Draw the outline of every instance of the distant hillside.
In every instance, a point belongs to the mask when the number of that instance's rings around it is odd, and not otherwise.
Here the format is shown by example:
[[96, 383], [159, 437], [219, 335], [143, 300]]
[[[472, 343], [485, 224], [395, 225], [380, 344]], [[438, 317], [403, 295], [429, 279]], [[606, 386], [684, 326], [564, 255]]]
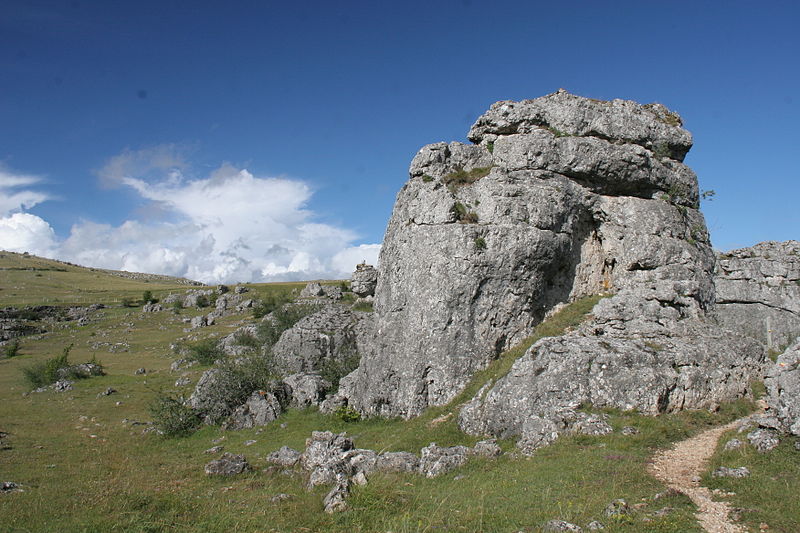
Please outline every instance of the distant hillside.
[[154, 274], [137, 273], [85, 267], [61, 261], [43, 258], [33, 255], [4, 251], [0, 251], [0, 307], [44, 302], [70, 304], [107, 303], [118, 302], [121, 298], [140, 295], [145, 290], [155, 291], [180, 289], [189, 286], [197, 286], [203, 284], [188, 279]]

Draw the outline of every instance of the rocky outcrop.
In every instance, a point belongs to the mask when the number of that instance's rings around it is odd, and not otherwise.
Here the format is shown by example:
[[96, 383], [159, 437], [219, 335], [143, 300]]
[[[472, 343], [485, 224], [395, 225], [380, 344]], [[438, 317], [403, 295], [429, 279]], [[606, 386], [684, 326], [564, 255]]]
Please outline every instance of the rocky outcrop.
[[[603, 102], [559, 92], [535, 100], [496, 103], [470, 129], [472, 145], [439, 143], [423, 147], [411, 163], [410, 178], [398, 195], [381, 252], [375, 300], [374, 342], [365, 347], [359, 369], [342, 381], [339, 396], [365, 415], [415, 416], [428, 406], [448, 403], [465, 387], [472, 375], [508, 347], [521, 341], [557, 305], [600, 292], [612, 294], [595, 308], [591, 322], [564, 337], [539, 341], [503, 379], [482, 390], [461, 414], [461, 427], [471, 433], [520, 434], [529, 420], [548, 420], [558, 432], [566, 429], [571, 410], [584, 402], [654, 413], [692, 407], [710, 407], [744, 393], [750, 378], [760, 373], [763, 356], [758, 344], [719, 330], [706, 316], [714, 305], [714, 257], [699, 207], [697, 177], [682, 161], [693, 141], [678, 116], [659, 104], [642, 105], [622, 100]], [[547, 439], [546, 435], [527, 434], [528, 441]]]
[[235, 430], [262, 426], [278, 418], [283, 411], [281, 404], [273, 393], [265, 391], [255, 391], [248, 399], [246, 403], [236, 408], [230, 416], [228, 420], [224, 425], [224, 429], [231, 429]]
[[757, 244], [752, 247], [735, 250], [718, 255], [716, 273], [716, 315], [721, 325], [729, 329], [752, 336], [774, 349], [792, 344], [800, 334], [800, 241], [775, 242], [769, 241]]
[[767, 390], [768, 413], [777, 420], [777, 428], [786, 433], [790, 433], [796, 436], [800, 436], [800, 342], [797, 342], [778, 357], [776, 363], [770, 368], [765, 383]]
[[349, 359], [355, 359], [356, 365], [360, 353], [369, 337], [367, 332], [371, 332], [371, 314], [353, 311], [345, 305], [326, 305], [318, 311], [299, 320], [294, 326], [282, 333], [278, 341], [271, 350], [277, 366], [285, 373], [309, 373], [319, 371], [326, 362], [343, 363]]
[[362, 263], [357, 265], [356, 269], [352, 275], [351, 280], [350, 289], [353, 293], [362, 298], [374, 295], [377, 282], [378, 273], [374, 266]]

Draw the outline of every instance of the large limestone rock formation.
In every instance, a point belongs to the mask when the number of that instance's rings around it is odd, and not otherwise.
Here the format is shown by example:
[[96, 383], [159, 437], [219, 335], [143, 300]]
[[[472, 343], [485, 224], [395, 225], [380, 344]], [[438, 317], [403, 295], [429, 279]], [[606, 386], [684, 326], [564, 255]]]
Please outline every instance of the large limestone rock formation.
[[698, 204], [697, 176], [681, 161], [693, 143], [678, 116], [659, 104], [641, 105], [627, 101], [600, 102], [560, 91], [531, 101], [495, 103], [468, 133], [473, 145], [439, 143], [423, 147], [411, 163], [410, 178], [398, 195], [382, 248], [376, 293], [374, 342], [363, 353], [360, 367], [343, 381], [339, 396], [366, 415], [415, 416], [428, 406], [447, 403], [463, 389], [472, 375], [508, 347], [524, 339], [555, 305], [600, 292], [615, 293], [595, 308], [595, 321], [566, 337], [538, 342], [502, 381], [482, 390], [461, 416], [462, 428], [474, 433], [519, 434], [527, 422], [545, 416], [555, 425], [570, 417], [562, 413], [583, 402], [639, 409], [648, 412], [707, 406], [743, 393], [749, 377], [760, 371], [763, 354], [757, 344], [720, 331], [705, 316], [714, 304], [714, 259]]
[[719, 255], [717, 263], [716, 292], [717, 300], [716, 314], [720, 323], [726, 328], [745, 333], [776, 349], [790, 345], [800, 334], [800, 241], [776, 242], [768, 241], [748, 248], [738, 249]]

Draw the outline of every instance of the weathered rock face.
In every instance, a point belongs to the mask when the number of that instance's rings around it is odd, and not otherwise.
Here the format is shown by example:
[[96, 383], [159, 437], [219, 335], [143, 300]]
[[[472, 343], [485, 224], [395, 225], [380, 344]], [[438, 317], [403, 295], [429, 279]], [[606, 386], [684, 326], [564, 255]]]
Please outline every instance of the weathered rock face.
[[[659, 104], [641, 105], [626, 101], [599, 102], [561, 91], [532, 101], [495, 103], [474, 125], [468, 136], [476, 145], [438, 143], [424, 147], [412, 161], [409, 180], [398, 195], [382, 248], [375, 300], [375, 340], [362, 355], [360, 368], [343, 383], [339, 395], [367, 415], [414, 416], [428, 406], [445, 404], [461, 391], [471, 376], [503, 350], [525, 338], [556, 304], [607, 291], [616, 293], [596, 310], [595, 324], [568, 338], [540, 343], [508, 375], [520, 383], [498, 383], [490, 397], [508, 395], [500, 390], [542, 394], [545, 399], [533, 401], [508, 428], [477, 398], [463, 422], [465, 428], [496, 433], [519, 432], [526, 416], [587, 400], [622, 407], [629, 405], [649, 412], [712, 404], [742, 392], [745, 386], [738, 379], [760, 369], [758, 347], [747, 345], [742, 353], [735, 337], [718, 335], [712, 324], [699, 324], [714, 303], [713, 269], [715, 261], [699, 205], [696, 175], [681, 162], [693, 142], [677, 116]], [[603, 367], [619, 369], [638, 368], [622, 375], [637, 386], [644, 375], [652, 375], [647, 390], [640, 393], [599, 370]], [[719, 360], [731, 361], [734, 370], [694, 389], [703, 372], [715, 368]], [[577, 372], [579, 378], [570, 393], [551, 395]], [[654, 355], [642, 350], [647, 339], [666, 347]], [[694, 336], [707, 330], [715, 342], [710, 348]], [[673, 365], [694, 369], [681, 378]], [[542, 371], [549, 390], [537, 384]], [[669, 379], [658, 376], [662, 368], [671, 371]]]
[[777, 361], [770, 369], [765, 382], [768, 394], [767, 400], [770, 414], [778, 419], [779, 429], [787, 433], [791, 433], [796, 436], [800, 436], [800, 341], [786, 350], [783, 354], [778, 357]]
[[716, 315], [721, 325], [734, 331], [742, 332], [760, 340], [771, 348], [783, 347], [793, 343], [800, 334], [800, 241], [776, 242], [768, 241], [748, 248], [739, 249], [718, 255], [717, 259], [716, 286]]
[[362, 331], [370, 329], [371, 313], [355, 312], [343, 305], [328, 305], [299, 321], [291, 328], [282, 333], [280, 338], [271, 350], [276, 362], [284, 373], [306, 373], [318, 371], [325, 360], [343, 361], [349, 358], [358, 357], [359, 351], [359, 342], [368, 337]]

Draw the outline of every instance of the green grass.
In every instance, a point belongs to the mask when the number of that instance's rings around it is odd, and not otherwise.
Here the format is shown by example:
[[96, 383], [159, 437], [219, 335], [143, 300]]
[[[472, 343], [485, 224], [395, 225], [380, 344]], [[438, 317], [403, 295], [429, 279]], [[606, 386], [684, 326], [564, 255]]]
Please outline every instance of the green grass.
[[[738, 434], [733, 431], [727, 433], [720, 439], [718, 448], [703, 479], [703, 484], [712, 489], [720, 489], [727, 492], [735, 492], [734, 496], [724, 498], [735, 508], [742, 509], [740, 521], [750, 526], [751, 530], [758, 531], [760, 523], [767, 523], [770, 532], [793, 533], [800, 531], [800, 501], [797, 497], [800, 492], [800, 452], [794, 449], [795, 438], [784, 438], [777, 448], [767, 453], [760, 453], [747, 443], [746, 433]], [[720, 466], [733, 467], [747, 466], [751, 473], [750, 477], [741, 479], [712, 477], [711, 472]], [[746, 444], [737, 450], [723, 451], [724, 444], [732, 438], [737, 438]]]
[[[350, 422], [312, 410], [290, 410], [280, 420], [258, 429], [228, 431], [206, 426], [182, 439], [141, 433], [144, 427], [130, 422], [151, 420], [151, 406], [162, 390], [187, 395], [205, 367], [193, 367], [185, 371], [194, 383], [176, 391], [174, 381], [182, 374], [168, 371], [173, 357], [168, 345], [188, 337], [182, 320], [202, 313], [199, 309], [143, 314], [138, 309], [108, 308], [97, 315], [89, 326], [65, 323], [49, 334], [23, 339], [24, 349], [17, 357], [0, 359], [0, 430], [11, 434], [2, 441], [11, 448], [0, 450], [1, 480], [21, 483], [25, 491], [0, 496], [0, 530], [9, 532], [310, 531], [537, 531], [550, 518], [569, 520], [583, 526], [595, 518], [606, 524], [606, 531], [699, 532], [689, 500], [679, 495], [655, 502], [652, 497], [666, 488], [646, 473], [647, 460], [657, 448], [733, 418], [753, 407], [745, 402], [726, 405], [715, 415], [704, 411], [652, 417], [608, 410], [611, 424], [617, 430], [626, 425], [638, 426], [640, 433], [629, 437], [616, 433], [600, 437], [566, 436], [530, 458], [475, 459], [452, 473], [431, 480], [414, 475], [372, 475], [367, 486], [353, 488], [350, 511], [333, 516], [321, 512], [325, 486], [307, 492], [303, 475], [266, 472], [266, 455], [285, 444], [301, 450], [312, 430], [348, 431], [360, 448], [416, 451], [434, 441], [442, 445], [471, 444], [479, 439], [461, 433], [456, 427], [457, 408], [489, 380], [499, 380], [532, 343], [541, 337], [558, 334], [580, 322], [597, 302], [597, 297], [575, 302], [538, 327], [529, 340], [503, 354], [475, 377], [466, 390], [448, 405], [434, 408], [413, 420], [370, 419]], [[29, 393], [20, 368], [48, 359], [72, 343], [71, 360], [101, 359], [107, 375], [76, 382], [74, 391]], [[202, 466], [214, 457], [202, 453], [221, 437], [226, 452], [245, 453], [254, 471], [231, 479], [207, 478]], [[645, 505], [628, 520], [615, 523], [602, 517], [603, 507], [617, 497]], [[244, 316], [224, 317], [202, 334], [216, 339], [233, 331]], [[253, 296], [260, 296], [303, 287], [301, 283], [249, 285]], [[665, 505], [676, 510], [649, 523], [643, 520]], [[106, 288], [108, 297], [125, 293], [127, 280], [121, 279], [122, 289], [110, 283]], [[269, 499], [280, 492], [293, 495], [291, 499], [275, 504]], [[126, 343], [127, 351], [108, 351], [112, 343]], [[111, 396], [97, 396], [109, 386], [119, 391]], [[499, 443], [507, 451], [515, 449], [513, 440]], [[48, 298], [46, 288], [30, 297]], [[14, 271], [34, 278], [38, 271]], [[148, 370], [143, 376], [133, 373], [142, 366]]]

